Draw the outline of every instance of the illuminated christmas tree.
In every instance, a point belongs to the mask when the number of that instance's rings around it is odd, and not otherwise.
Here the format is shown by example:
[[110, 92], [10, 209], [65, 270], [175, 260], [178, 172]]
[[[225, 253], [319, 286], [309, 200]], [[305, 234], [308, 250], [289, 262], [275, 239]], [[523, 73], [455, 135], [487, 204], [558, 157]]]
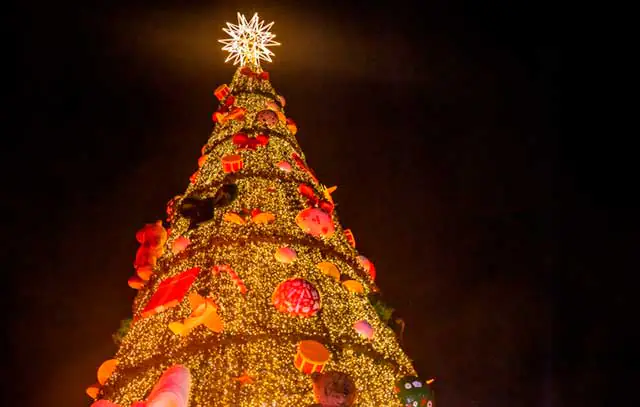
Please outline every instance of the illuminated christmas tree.
[[98, 368], [98, 382], [86, 390], [95, 399], [94, 406], [202, 407], [415, 406], [433, 406], [433, 398], [428, 381], [418, 379], [411, 362], [399, 345], [399, 332], [391, 327], [390, 309], [380, 302], [374, 265], [357, 251], [352, 231], [341, 228], [332, 196], [335, 188], [322, 185], [309, 167], [295, 137], [297, 124], [285, 115], [285, 99], [276, 93], [259, 61], [271, 61], [269, 46], [279, 45], [270, 31], [273, 23], [265, 24], [255, 15], [249, 20], [239, 14], [239, 21], [224, 30], [231, 37], [221, 41], [237, 69], [230, 85], [221, 85], [213, 92], [221, 104], [213, 116], [215, 125], [184, 194], [174, 197], [167, 205], [168, 219], [147, 225], [135, 236], [140, 243], [129, 285], [137, 290], [132, 319], [124, 322], [114, 337], [120, 349]]

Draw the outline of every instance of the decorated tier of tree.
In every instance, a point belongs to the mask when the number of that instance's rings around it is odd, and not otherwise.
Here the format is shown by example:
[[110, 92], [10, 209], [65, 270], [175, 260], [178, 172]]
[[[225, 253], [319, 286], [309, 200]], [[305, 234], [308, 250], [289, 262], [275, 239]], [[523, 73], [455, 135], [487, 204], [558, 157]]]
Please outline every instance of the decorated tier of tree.
[[146, 225], [136, 236], [140, 244], [129, 285], [138, 291], [133, 306], [133, 315], [114, 336], [120, 349], [98, 368], [98, 382], [86, 391], [95, 400], [93, 406], [204, 407], [243, 406], [249, 407], [366, 406], [433, 406], [433, 396], [426, 381], [418, 379], [411, 362], [399, 345], [399, 330], [391, 327], [390, 309], [380, 302], [374, 265], [357, 251], [354, 235], [340, 225], [332, 196], [335, 188], [322, 185], [309, 167], [295, 137], [297, 124], [285, 115], [285, 99], [272, 88], [268, 72], [261, 69], [259, 60], [270, 60], [274, 36], [256, 14], [250, 21], [239, 14], [239, 24], [228, 24], [229, 39], [221, 41], [238, 67], [230, 85], [220, 85], [214, 93], [221, 104], [213, 116], [215, 126], [184, 194], [174, 197], [167, 206], [168, 219]]

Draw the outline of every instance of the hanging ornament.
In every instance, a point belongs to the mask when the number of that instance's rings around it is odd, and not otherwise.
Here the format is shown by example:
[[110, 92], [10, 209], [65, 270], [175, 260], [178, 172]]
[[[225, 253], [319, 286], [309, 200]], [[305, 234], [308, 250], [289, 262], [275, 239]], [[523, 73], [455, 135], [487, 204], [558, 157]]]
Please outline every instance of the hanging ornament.
[[273, 304], [278, 311], [284, 313], [294, 316], [309, 317], [314, 315], [321, 307], [320, 295], [315, 287], [306, 280], [298, 278], [293, 278], [280, 283], [274, 292], [272, 299]]
[[285, 107], [286, 103], [286, 99], [281, 95], [277, 95], [278, 100], [281, 106], [284, 107]]
[[207, 160], [208, 156], [209, 155], [205, 154], [200, 156], [197, 163], [198, 163], [198, 167], [201, 168]]
[[345, 229], [344, 232], [346, 238], [350, 245], [354, 248], [356, 247], [355, 237], [350, 229]]
[[417, 376], [406, 376], [395, 383], [394, 391], [404, 407], [412, 407], [416, 406], [425, 407], [435, 407], [434, 395], [428, 383], [421, 381]]
[[297, 352], [294, 361], [294, 366], [303, 373], [307, 374], [311, 374], [315, 372], [322, 372], [326, 363], [330, 357], [330, 353], [326, 347], [317, 341], [311, 340], [302, 340], [297, 347]]
[[332, 219], [330, 215], [321, 209], [317, 208], [308, 208], [301, 211], [296, 218], [296, 223], [304, 232], [316, 237], [320, 237], [329, 238], [334, 232], [334, 227]]
[[278, 115], [273, 110], [269, 109], [265, 109], [257, 113], [256, 118], [257, 123], [260, 125], [266, 126], [270, 128], [276, 126], [279, 121]]
[[157, 260], [164, 252], [164, 245], [168, 237], [166, 230], [162, 225], [162, 221], [158, 220], [153, 224], [147, 224], [136, 233], [136, 240], [141, 244], [137, 251], [134, 266], [136, 273], [142, 280], [147, 281], [153, 273], [152, 269], [156, 266]]
[[364, 293], [364, 289], [363, 285], [359, 282], [355, 280], [347, 280], [342, 283], [345, 288], [349, 291], [356, 294], [362, 294]]
[[200, 268], [194, 267], [175, 276], [166, 279], [161, 282], [153, 295], [141, 313], [141, 317], [147, 317], [162, 312], [167, 309], [175, 306], [180, 303], [200, 272]]
[[338, 268], [333, 263], [329, 262], [321, 262], [316, 265], [321, 272], [326, 275], [333, 278], [338, 281], [340, 280], [340, 272]]
[[99, 383], [95, 383], [87, 388], [86, 390], [86, 394], [90, 397], [95, 400], [98, 396], [101, 388], [101, 386]]
[[260, 134], [255, 137], [250, 137], [243, 133], [237, 133], [232, 137], [232, 142], [236, 147], [238, 151], [247, 150], [256, 150], [257, 147], [264, 146], [268, 145], [270, 139], [268, 135]]
[[286, 121], [287, 127], [293, 136], [295, 136], [297, 132], [297, 126], [294, 120], [288, 117]]
[[293, 262], [297, 257], [296, 251], [288, 247], [279, 247], [274, 254], [275, 259], [280, 262], [282, 263], [289, 264]]
[[171, 249], [173, 254], [178, 254], [184, 250], [191, 244], [190, 239], [184, 236], [179, 236], [173, 241], [171, 245]]
[[355, 322], [353, 326], [354, 330], [362, 337], [366, 339], [370, 340], [373, 338], [374, 334], [374, 330], [372, 326], [365, 320], [360, 320], [356, 322]]
[[358, 262], [369, 275], [372, 281], [375, 281], [376, 275], [376, 271], [375, 267], [371, 261], [364, 256], [360, 255], [357, 258]]
[[227, 84], [223, 84], [219, 86], [214, 90], [214, 94], [219, 101], [223, 101], [229, 96], [231, 91], [230, 90], [229, 86]]
[[279, 169], [285, 172], [291, 172], [292, 168], [291, 164], [286, 161], [281, 161], [276, 164], [276, 165]]
[[224, 173], [229, 173], [236, 172], [243, 168], [243, 161], [241, 156], [236, 154], [226, 155], [221, 159]]
[[240, 73], [250, 78], [252, 78], [262, 80], [269, 80], [269, 74], [267, 71], [255, 72], [250, 68], [246, 66], [244, 66], [244, 67], [240, 69]]
[[354, 381], [347, 374], [340, 372], [333, 372], [323, 373], [315, 372], [311, 374], [311, 379], [313, 383], [313, 391], [316, 402], [322, 407], [349, 407], [353, 405], [356, 399], [357, 391]]
[[100, 385], [104, 385], [114, 371], [119, 362], [117, 359], [109, 359], [101, 364], [97, 371], [97, 380]]
[[189, 317], [180, 322], [173, 322], [169, 324], [169, 329], [177, 335], [186, 336], [196, 327], [200, 325], [204, 325], [210, 330], [214, 332], [219, 333], [223, 331], [224, 324], [217, 312], [218, 307], [211, 299], [205, 298], [194, 292], [189, 295], [189, 301], [192, 311]]
[[181, 197], [180, 195], [175, 195], [172, 199], [168, 201], [166, 206], [167, 222], [172, 223], [176, 212], [177, 203]]
[[232, 280], [238, 287], [243, 295], [247, 293], [247, 288], [243, 281], [232, 268], [228, 265], [217, 265], [212, 267], [212, 271], [214, 276], [218, 276], [222, 271], [228, 274]]
[[275, 221], [275, 216], [273, 213], [267, 212], [263, 212], [256, 208], [252, 211], [251, 215], [252, 217], [252, 221], [257, 224], [267, 224], [271, 223]]
[[139, 277], [137, 276], [133, 276], [128, 279], [128, 284], [132, 289], [139, 290], [144, 287], [145, 283], [146, 282]]

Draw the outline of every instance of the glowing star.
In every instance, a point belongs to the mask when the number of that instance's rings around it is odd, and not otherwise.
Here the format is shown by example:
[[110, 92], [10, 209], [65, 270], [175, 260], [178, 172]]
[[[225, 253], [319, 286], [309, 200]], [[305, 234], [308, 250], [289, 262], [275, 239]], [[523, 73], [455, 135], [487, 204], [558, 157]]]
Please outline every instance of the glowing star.
[[231, 38], [219, 40], [219, 42], [225, 45], [221, 50], [230, 52], [225, 61], [226, 62], [233, 61], [233, 65], [248, 66], [246, 65], [260, 66], [260, 60], [271, 62], [271, 57], [275, 54], [267, 47], [280, 45], [280, 43], [274, 41], [275, 35], [268, 30], [273, 26], [274, 22], [265, 25], [265, 22], [260, 20], [256, 12], [248, 22], [244, 15], [238, 13], [238, 24], [226, 23], [228, 27], [223, 29]]

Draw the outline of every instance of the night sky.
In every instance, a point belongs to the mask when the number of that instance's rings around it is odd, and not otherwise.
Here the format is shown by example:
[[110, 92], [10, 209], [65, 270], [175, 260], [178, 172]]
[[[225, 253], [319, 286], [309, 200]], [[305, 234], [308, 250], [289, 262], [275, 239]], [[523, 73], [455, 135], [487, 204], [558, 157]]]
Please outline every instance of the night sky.
[[2, 373], [9, 405], [79, 407], [91, 404], [83, 390], [95, 381], [96, 367], [116, 351], [110, 336], [130, 313], [134, 291], [127, 286], [137, 245], [134, 234], [143, 224], [164, 218], [166, 201], [184, 191], [211, 130], [215, 86], [230, 81], [235, 68], [226, 64], [218, 43], [225, 21], [235, 21], [235, 11], [259, 14], [273, 25], [279, 42], [274, 63], [267, 66], [275, 89], [287, 99], [286, 113], [299, 124], [298, 141], [322, 183], [339, 187], [334, 194], [342, 224], [354, 231], [359, 250], [376, 264], [379, 284], [386, 299], [407, 322], [403, 346], [424, 378], [434, 377], [440, 407], [601, 405], [598, 391], [605, 386], [604, 365], [624, 376], [624, 367], [613, 361], [622, 347], [610, 335], [625, 317], [608, 312], [610, 304], [624, 305], [620, 287], [614, 291], [599, 278], [623, 268], [630, 228], [621, 222], [631, 204], [615, 197], [627, 169], [597, 142], [566, 132], [560, 74], [564, 61], [566, 20], [558, 3], [443, 0], [415, 3], [398, 0], [377, 6], [375, 2], [348, 1], [349, 5], [330, 7], [320, 2], [250, 2], [158, 1], [148, 2], [28, 2], [10, 14], [17, 29], [17, 95], [6, 118], [8, 143], [4, 146], [5, 262], [5, 337], [9, 358]]

